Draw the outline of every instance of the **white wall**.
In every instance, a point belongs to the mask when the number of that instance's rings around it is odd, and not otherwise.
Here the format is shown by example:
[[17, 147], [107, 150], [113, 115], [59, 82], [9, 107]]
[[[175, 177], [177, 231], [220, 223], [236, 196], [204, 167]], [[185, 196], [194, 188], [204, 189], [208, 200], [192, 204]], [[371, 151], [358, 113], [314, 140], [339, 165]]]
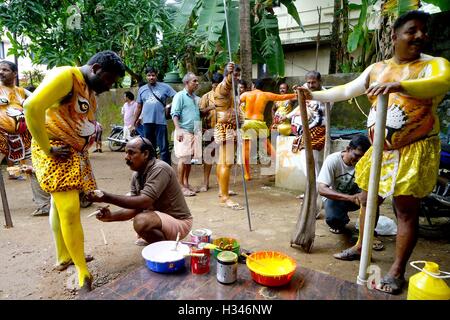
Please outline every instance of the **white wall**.
[[[34, 69], [38, 69], [45, 73], [47, 69], [45, 65], [37, 65], [33, 64], [30, 58], [26, 57], [25, 58], [21, 57], [19, 59], [18, 57], [18, 62], [19, 78], [22, 79], [24, 78], [23, 72], [25, 71], [29, 71]], [[3, 59], [13, 62], [15, 62], [14, 57], [13, 55], [8, 55], [8, 51], [10, 47], [11, 49], [11, 44], [8, 38], [5, 35], [1, 37], [1, 41], [3, 42], [4, 52], [6, 57]]]

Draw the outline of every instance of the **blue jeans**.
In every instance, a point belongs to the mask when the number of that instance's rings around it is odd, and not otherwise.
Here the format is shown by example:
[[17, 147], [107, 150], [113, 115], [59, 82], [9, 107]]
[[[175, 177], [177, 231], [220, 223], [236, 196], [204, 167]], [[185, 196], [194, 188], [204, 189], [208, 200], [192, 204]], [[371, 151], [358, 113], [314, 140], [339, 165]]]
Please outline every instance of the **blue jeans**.
[[167, 129], [167, 125], [163, 125], [151, 123], [144, 123], [144, 137], [150, 140], [155, 149], [158, 147], [160, 152], [160, 159], [171, 165], [171, 159], [169, 149], [168, 134]]
[[[348, 212], [357, 211], [360, 207], [353, 202], [328, 199], [325, 202], [325, 210], [326, 222], [330, 228], [337, 229], [343, 229], [348, 224], [350, 220], [348, 216]], [[379, 216], [379, 208], [377, 208], [376, 219], [375, 225], [377, 224]]]

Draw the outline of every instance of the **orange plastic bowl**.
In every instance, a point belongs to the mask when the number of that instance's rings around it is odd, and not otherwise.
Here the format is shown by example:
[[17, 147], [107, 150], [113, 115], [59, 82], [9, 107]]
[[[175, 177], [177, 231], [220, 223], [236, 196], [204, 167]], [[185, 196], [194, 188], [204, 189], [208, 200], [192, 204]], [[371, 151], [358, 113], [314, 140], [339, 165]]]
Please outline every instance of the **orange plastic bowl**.
[[294, 259], [283, 253], [275, 251], [259, 251], [251, 254], [246, 260], [246, 264], [251, 273], [252, 279], [256, 282], [263, 285], [272, 287], [285, 285], [290, 282], [296, 270], [297, 263]]

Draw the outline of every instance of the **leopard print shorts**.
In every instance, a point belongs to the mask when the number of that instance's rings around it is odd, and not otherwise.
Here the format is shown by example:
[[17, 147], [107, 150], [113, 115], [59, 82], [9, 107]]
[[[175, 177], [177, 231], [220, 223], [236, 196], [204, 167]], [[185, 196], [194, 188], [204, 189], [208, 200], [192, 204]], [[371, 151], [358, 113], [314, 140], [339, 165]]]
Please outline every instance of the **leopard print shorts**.
[[[71, 157], [66, 160], [57, 159], [47, 156], [42, 150], [37, 143], [33, 139], [32, 146], [32, 161], [36, 174], [38, 180], [42, 189], [48, 193], [69, 191], [70, 190], [78, 190], [86, 192], [96, 189], [96, 183], [88, 156], [88, 152], [78, 152], [71, 147]], [[60, 141], [50, 141], [51, 146], [61, 146], [65, 144]]]

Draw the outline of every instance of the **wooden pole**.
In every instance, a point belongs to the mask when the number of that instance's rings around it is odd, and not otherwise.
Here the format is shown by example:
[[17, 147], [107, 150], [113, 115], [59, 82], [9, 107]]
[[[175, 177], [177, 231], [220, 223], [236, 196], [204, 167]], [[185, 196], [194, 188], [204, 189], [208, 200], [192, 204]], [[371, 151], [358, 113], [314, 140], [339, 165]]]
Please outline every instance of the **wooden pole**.
[[320, 37], [321, 19], [321, 7], [317, 7], [318, 15], [319, 15], [318, 24], [318, 32], [316, 40], [316, 52], [315, 67], [315, 71], [317, 71], [318, 65], [318, 56], [320, 41]]
[[381, 169], [382, 155], [384, 147], [387, 109], [388, 99], [388, 95], [378, 95], [377, 100], [376, 119], [370, 173], [367, 204], [364, 223], [364, 231], [360, 263], [359, 272], [357, 279], [357, 284], [366, 284], [368, 276], [367, 270], [371, 260], [372, 247], [373, 241], [373, 235], [375, 227], [376, 213], [378, 205], [378, 193]]
[[311, 137], [307, 116], [306, 103], [303, 93], [299, 90], [297, 90], [298, 102], [300, 109], [301, 119], [303, 131], [302, 136], [304, 144], [306, 159], [306, 189], [299, 217], [296, 225], [296, 229], [291, 240], [291, 245], [293, 244], [300, 245], [307, 253], [311, 252], [313, 246], [315, 235], [315, 226], [317, 202], [317, 193], [315, 173], [315, 168], [312, 148]]
[[12, 228], [13, 226], [7, 198], [5, 186], [3, 178], [2, 170], [0, 170], [0, 191], [5, 219], [6, 224], [5, 227], [8, 228]]
[[325, 106], [325, 126], [326, 130], [325, 137], [325, 142], [323, 158], [325, 160], [331, 153], [331, 103], [326, 101]]

